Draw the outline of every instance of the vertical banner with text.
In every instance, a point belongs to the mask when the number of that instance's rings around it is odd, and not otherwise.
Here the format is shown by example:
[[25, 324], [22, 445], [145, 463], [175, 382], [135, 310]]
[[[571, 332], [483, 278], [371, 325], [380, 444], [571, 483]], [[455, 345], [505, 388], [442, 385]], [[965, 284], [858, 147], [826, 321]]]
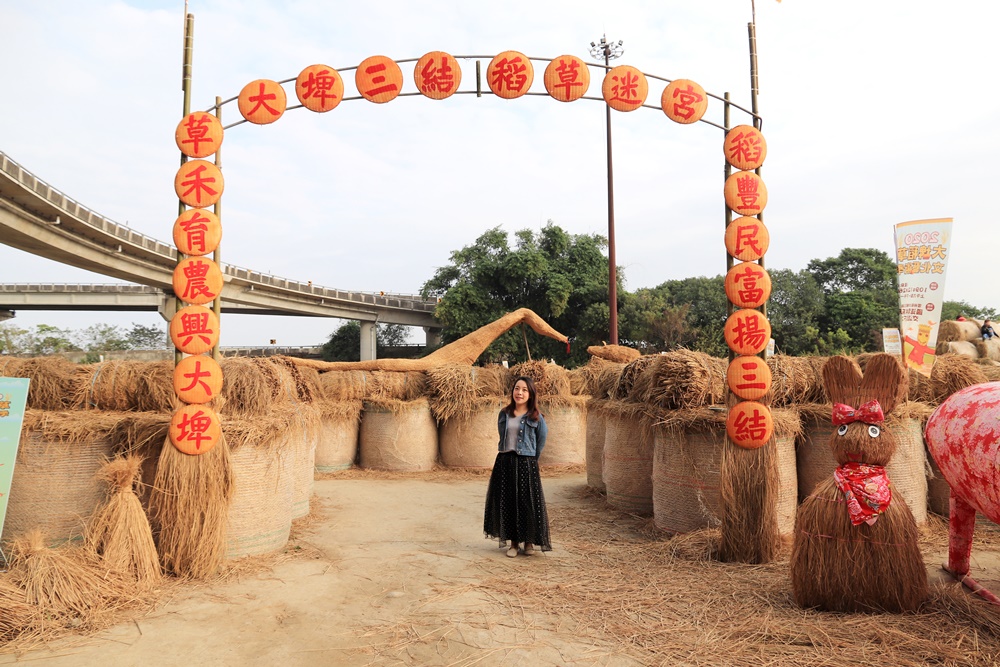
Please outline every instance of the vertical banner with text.
[[29, 379], [0, 377], [0, 538], [2, 536], [8, 501], [8, 497], [12, 483], [14, 468], [23, 422], [29, 383]]
[[895, 241], [897, 268], [899, 281], [900, 326], [903, 343], [903, 360], [906, 366], [926, 376], [930, 375], [934, 362], [940, 316], [943, 301], [947, 262], [951, 247], [952, 218], [906, 221], [895, 226]]

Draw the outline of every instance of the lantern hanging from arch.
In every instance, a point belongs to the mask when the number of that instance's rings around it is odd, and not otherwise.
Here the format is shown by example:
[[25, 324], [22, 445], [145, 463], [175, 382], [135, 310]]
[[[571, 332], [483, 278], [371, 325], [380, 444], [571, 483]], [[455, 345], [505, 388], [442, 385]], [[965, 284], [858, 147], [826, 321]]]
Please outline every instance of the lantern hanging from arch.
[[178, 262], [173, 273], [172, 285], [176, 296], [184, 302], [189, 304], [200, 305], [213, 301], [221, 292], [224, 282], [222, 271], [214, 261], [205, 257], [189, 257]]
[[734, 211], [743, 216], [757, 215], [764, 211], [768, 196], [766, 187], [762, 179], [755, 173], [751, 171], [740, 171], [730, 175], [725, 181], [724, 192], [726, 204]]
[[174, 412], [169, 429], [169, 437], [173, 445], [181, 452], [191, 455], [198, 455], [206, 453], [217, 445], [222, 435], [220, 418], [217, 413], [209, 407], [202, 405], [186, 405]]
[[758, 354], [766, 349], [771, 336], [771, 327], [766, 317], [760, 311], [749, 309], [740, 309], [731, 314], [725, 324], [724, 334], [726, 342], [730, 349], [741, 355], [751, 355]]
[[219, 395], [223, 384], [223, 372], [220, 366], [212, 357], [204, 355], [195, 355], [183, 358], [174, 368], [173, 377], [173, 385], [175, 392], [182, 402], [189, 404], [204, 404], [210, 402]]
[[606, 73], [602, 86], [602, 95], [609, 106], [613, 109], [625, 112], [632, 111], [642, 106], [645, 102], [648, 95], [648, 85], [645, 75], [635, 67], [625, 65], [621, 65], [613, 68]]
[[441, 51], [432, 51], [421, 57], [417, 62], [414, 68], [414, 82], [419, 92], [430, 99], [439, 100], [446, 99], [455, 93], [460, 84], [462, 75], [458, 61], [448, 53]]
[[506, 99], [512, 99], [520, 97], [527, 93], [533, 82], [533, 66], [528, 57], [517, 51], [506, 51], [499, 54], [492, 59], [487, 69], [487, 83], [491, 91], [499, 97]]
[[178, 125], [175, 131], [175, 141], [180, 151], [185, 155], [192, 158], [203, 158], [214, 154], [221, 146], [224, 134], [222, 124], [216, 116], [208, 113], [199, 111], [187, 115]]
[[730, 439], [737, 445], [746, 449], [756, 449], [762, 447], [771, 439], [774, 430], [773, 415], [768, 407], [756, 401], [742, 401], [731, 408], [727, 417], [726, 428]]
[[214, 311], [203, 306], [193, 305], [178, 310], [171, 320], [169, 327], [169, 334], [174, 347], [184, 353], [191, 355], [198, 355], [209, 351], [218, 344], [220, 335], [220, 325], [219, 318]]
[[258, 79], [247, 84], [241, 91], [238, 97], [238, 108], [244, 119], [251, 123], [261, 125], [273, 123], [281, 117], [287, 108], [287, 98], [284, 90], [281, 85], [274, 81], [265, 79]]
[[224, 189], [224, 181], [221, 170], [213, 163], [205, 160], [197, 159], [187, 161], [178, 169], [174, 183], [175, 192], [182, 203], [190, 207], [197, 208], [202, 208], [214, 205], [220, 200]]
[[759, 308], [768, 300], [771, 292], [772, 284], [768, 272], [761, 266], [754, 262], [742, 262], [728, 271], [724, 282], [726, 295], [730, 302], [739, 308]]
[[727, 251], [733, 257], [742, 261], [753, 261], [758, 260], [766, 254], [769, 246], [769, 232], [762, 221], [754, 217], [744, 216], [734, 220], [727, 226], [725, 236], [725, 243]]
[[220, 220], [213, 212], [206, 209], [195, 208], [187, 210], [176, 218], [173, 228], [173, 240], [179, 252], [189, 256], [202, 256], [207, 255], [215, 251], [221, 242], [222, 232], [222, 226]]
[[403, 83], [403, 76], [399, 65], [389, 57], [378, 55], [367, 58], [360, 63], [355, 72], [355, 82], [358, 92], [368, 101], [379, 104], [391, 101], [397, 97], [401, 91]]
[[687, 79], [677, 79], [668, 84], [664, 89], [661, 95], [661, 108], [672, 121], [682, 124], [690, 124], [699, 121], [707, 111], [708, 101], [708, 96], [704, 88], [695, 82]]
[[772, 373], [765, 361], [758, 356], [741, 355], [735, 358], [729, 365], [727, 371], [727, 384], [730, 390], [739, 398], [745, 400], [757, 400], [764, 396], [770, 390], [772, 379]]
[[545, 69], [543, 79], [546, 90], [551, 97], [562, 102], [570, 102], [579, 99], [586, 94], [590, 84], [590, 71], [584, 61], [573, 55], [562, 55], [552, 60]]
[[344, 80], [334, 68], [321, 64], [314, 64], [303, 69], [296, 78], [295, 87], [295, 93], [298, 100], [305, 108], [318, 113], [328, 112], [338, 106], [343, 99], [344, 89]]
[[756, 128], [750, 125], [738, 125], [727, 132], [724, 143], [724, 151], [727, 162], [734, 167], [740, 170], [754, 170], [760, 167], [765, 160], [767, 151], [766, 142], [761, 132]]

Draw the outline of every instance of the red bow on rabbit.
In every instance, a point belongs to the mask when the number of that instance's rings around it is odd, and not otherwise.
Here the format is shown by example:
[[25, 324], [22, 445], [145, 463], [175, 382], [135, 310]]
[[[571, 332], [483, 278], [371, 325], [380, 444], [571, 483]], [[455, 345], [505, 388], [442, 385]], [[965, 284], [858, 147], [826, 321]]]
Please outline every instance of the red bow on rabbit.
[[[849, 497], [833, 474], [820, 482], [798, 508], [790, 567], [795, 601], [803, 607], [850, 612], [880, 610], [894, 612], [915, 610], [928, 595], [926, 572], [917, 542], [917, 527], [909, 508], [898, 494], [876, 511], [878, 521], [862, 520], [855, 525], [849, 509]], [[836, 426], [829, 443], [842, 478], [862, 467], [882, 475], [898, 444], [892, 430], [880, 427], [877, 412], [891, 413], [906, 391], [907, 373], [894, 355], [876, 354], [869, 358], [864, 374], [853, 359], [841, 356], [829, 358], [822, 371], [826, 393], [835, 406]], [[877, 400], [878, 412], [870, 402]], [[857, 411], [848, 407], [862, 405]]]

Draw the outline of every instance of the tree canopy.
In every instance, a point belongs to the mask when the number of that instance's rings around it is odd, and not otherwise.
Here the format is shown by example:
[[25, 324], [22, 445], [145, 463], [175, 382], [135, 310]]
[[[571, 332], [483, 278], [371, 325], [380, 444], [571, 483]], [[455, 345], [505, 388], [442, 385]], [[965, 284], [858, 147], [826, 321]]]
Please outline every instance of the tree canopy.
[[[360, 361], [361, 323], [355, 320], [348, 320], [332, 333], [326, 343], [322, 346], [321, 355], [325, 361]], [[406, 344], [407, 337], [406, 327], [402, 325], [390, 324], [378, 324], [376, 328], [376, 357], [384, 357], [388, 348], [401, 346]]]

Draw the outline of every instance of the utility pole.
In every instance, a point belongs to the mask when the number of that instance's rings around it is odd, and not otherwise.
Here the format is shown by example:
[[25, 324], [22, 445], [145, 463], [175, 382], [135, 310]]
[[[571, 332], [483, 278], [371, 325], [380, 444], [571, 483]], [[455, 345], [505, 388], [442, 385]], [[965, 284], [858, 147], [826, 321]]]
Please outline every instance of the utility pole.
[[[613, 179], [611, 124], [611, 107], [606, 103], [606, 144], [607, 168], [608, 235], [609, 269], [609, 294], [610, 328], [609, 336], [611, 344], [617, 345], [619, 341], [618, 332], [616, 257], [615, 249]], [[624, 52], [622, 39], [615, 43], [608, 42], [604, 34], [598, 43], [591, 42], [590, 55], [595, 58], [603, 57], [606, 72], [610, 69], [609, 64], [610, 60], [620, 57]]]

